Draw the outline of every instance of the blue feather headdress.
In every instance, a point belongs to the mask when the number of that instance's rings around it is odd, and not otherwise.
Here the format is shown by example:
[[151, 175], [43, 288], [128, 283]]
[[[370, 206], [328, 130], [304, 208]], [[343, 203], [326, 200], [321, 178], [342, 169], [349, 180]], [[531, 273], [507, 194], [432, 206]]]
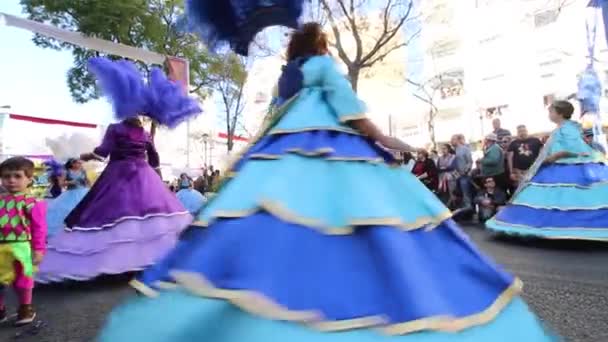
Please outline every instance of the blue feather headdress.
[[89, 69], [97, 78], [102, 91], [112, 102], [116, 118], [122, 120], [140, 115], [145, 115], [163, 125], [173, 128], [183, 121], [202, 112], [198, 102], [184, 93], [184, 89], [177, 83], [168, 79], [160, 69], [154, 68], [151, 73], [149, 83], [145, 83], [142, 76], [133, 63], [125, 60], [114, 61], [104, 58], [94, 58], [89, 60]]
[[190, 97], [184, 95], [184, 89], [178, 84], [169, 80], [160, 69], [154, 68], [151, 72], [146, 94], [147, 98], [145, 111], [150, 117], [166, 126], [170, 128], [174, 128], [192, 116], [201, 113], [201, 109], [197, 101]]
[[117, 119], [122, 120], [139, 115], [145, 107], [145, 84], [141, 75], [134, 64], [125, 60], [118, 61], [114, 61], [104, 58], [91, 58], [88, 63], [88, 68], [96, 77], [103, 92], [110, 100], [113, 106], [114, 112]]
[[62, 176], [65, 172], [64, 165], [53, 159], [49, 159], [51, 160], [47, 160], [43, 163], [46, 168], [47, 173], [49, 177], [55, 176], [53, 177]]
[[187, 30], [195, 33], [200, 37], [210, 50], [216, 50], [227, 43], [237, 54], [247, 56], [249, 44], [254, 40], [256, 34], [268, 26], [284, 26], [297, 29], [303, 10], [303, 3], [307, 0], [186, 0], [186, 14], [180, 25]]

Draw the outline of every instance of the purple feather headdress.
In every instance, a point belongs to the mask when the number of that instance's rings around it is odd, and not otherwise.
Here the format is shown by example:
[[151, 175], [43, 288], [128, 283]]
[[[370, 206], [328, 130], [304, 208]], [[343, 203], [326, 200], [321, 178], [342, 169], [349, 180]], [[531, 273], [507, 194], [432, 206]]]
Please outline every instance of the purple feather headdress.
[[112, 61], [106, 58], [91, 58], [88, 63], [88, 68], [96, 77], [103, 92], [110, 100], [113, 106], [114, 112], [117, 119], [122, 120], [139, 115], [143, 110], [145, 106], [145, 84], [141, 75], [134, 64], [125, 60], [117, 61]]
[[202, 112], [198, 102], [184, 93], [184, 89], [178, 84], [168, 79], [160, 69], [154, 68], [151, 73], [149, 83], [145, 83], [142, 76], [133, 63], [125, 60], [114, 61], [104, 58], [94, 58], [89, 61], [89, 68], [95, 75], [103, 92], [112, 102], [117, 120], [122, 120], [140, 115], [145, 115], [163, 125], [173, 128], [189, 118]]
[[44, 166], [45, 164], [46, 170], [49, 176], [60, 176], [64, 174], [65, 173], [64, 166], [64, 165], [53, 159], [50, 159], [43, 162]]

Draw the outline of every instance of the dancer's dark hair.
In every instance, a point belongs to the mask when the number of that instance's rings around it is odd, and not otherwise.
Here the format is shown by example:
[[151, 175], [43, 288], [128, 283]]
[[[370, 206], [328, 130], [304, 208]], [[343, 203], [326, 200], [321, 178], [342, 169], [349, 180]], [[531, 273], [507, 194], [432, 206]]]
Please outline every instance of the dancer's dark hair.
[[321, 25], [315, 22], [305, 23], [300, 29], [293, 32], [287, 49], [287, 60], [288, 62], [300, 57], [306, 57], [318, 55], [323, 55], [328, 53], [328, 42], [326, 34], [323, 31]]

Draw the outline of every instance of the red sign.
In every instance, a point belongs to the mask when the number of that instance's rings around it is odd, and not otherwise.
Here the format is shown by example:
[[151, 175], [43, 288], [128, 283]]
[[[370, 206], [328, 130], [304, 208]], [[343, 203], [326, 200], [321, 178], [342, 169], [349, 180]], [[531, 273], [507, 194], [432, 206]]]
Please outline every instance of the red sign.
[[60, 120], [51, 119], [35, 117], [23, 115], [15, 114], [9, 114], [9, 118], [15, 120], [26, 121], [44, 124], [59, 125], [88, 128], [96, 128], [98, 125], [87, 123], [75, 122]]
[[[237, 141], [248, 142], [249, 140], [250, 139], [241, 136], [235, 135], [233, 137], [233, 141]], [[218, 132], [218, 137], [224, 139], [228, 139], [228, 134], [226, 133], [220, 132], [219, 134]]]

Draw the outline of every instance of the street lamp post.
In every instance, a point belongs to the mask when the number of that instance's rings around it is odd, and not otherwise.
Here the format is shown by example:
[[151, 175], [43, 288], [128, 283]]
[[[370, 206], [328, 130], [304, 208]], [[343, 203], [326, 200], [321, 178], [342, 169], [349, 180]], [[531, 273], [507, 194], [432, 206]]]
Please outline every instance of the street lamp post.
[[204, 164], [207, 165], [208, 165], [208, 157], [207, 148], [209, 136], [206, 132], [202, 136], [204, 147]]

